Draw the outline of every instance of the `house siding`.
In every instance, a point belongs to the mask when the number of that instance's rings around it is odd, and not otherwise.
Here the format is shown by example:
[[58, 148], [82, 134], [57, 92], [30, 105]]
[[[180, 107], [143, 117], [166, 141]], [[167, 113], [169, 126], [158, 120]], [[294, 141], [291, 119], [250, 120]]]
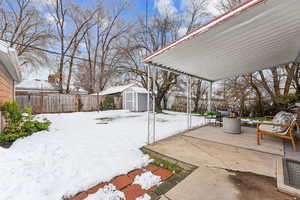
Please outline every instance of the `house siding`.
[[12, 101], [14, 97], [14, 83], [12, 79], [8, 73], [5, 69], [2, 63], [0, 63], [0, 104], [2, 104], [9, 101]]

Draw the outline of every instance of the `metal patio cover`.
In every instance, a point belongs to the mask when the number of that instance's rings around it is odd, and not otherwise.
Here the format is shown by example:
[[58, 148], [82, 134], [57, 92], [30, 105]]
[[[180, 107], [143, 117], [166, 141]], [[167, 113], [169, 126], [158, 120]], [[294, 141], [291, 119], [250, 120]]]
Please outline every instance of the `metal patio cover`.
[[168, 70], [189, 75], [211, 81], [215, 81], [279, 65], [288, 63], [294, 61], [299, 54], [300, 48], [300, 0], [250, 0], [214, 19], [208, 23], [194, 30], [178, 40], [155, 52], [144, 59], [144, 62]]

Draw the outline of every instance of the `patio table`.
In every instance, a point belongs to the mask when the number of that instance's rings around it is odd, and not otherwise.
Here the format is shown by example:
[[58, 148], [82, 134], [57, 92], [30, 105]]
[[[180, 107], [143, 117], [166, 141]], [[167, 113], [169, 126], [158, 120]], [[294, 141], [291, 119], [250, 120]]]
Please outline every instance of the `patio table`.
[[223, 131], [227, 133], [236, 134], [240, 134], [241, 132], [241, 120], [240, 118], [236, 118], [224, 117], [223, 120]]

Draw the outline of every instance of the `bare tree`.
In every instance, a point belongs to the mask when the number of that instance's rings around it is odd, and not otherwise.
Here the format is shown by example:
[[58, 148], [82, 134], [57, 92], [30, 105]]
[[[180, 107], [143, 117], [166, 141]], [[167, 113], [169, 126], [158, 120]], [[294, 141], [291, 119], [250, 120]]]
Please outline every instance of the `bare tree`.
[[0, 39], [4, 40], [10, 43], [10, 46], [16, 48], [19, 57], [21, 61], [21, 65], [24, 66], [28, 64], [36, 67], [43, 64], [48, 58], [45, 52], [41, 51], [35, 47], [43, 48], [48, 47], [48, 39], [52, 38], [52, 36], [49, 24], [46, 19], [42, 17], [40, 13], [33, 5], [32, 0], [18, 0], [12, 1], [8, 0], [4, 0], [0, 2], [1, 7], [0, 10]]
[[69, 28], [73, 30], [67, 30], [66, 25], [68, 23], [70, 23], [69, 17], [70, 17], [72, 10], [70, 9], [70, 5], [65, 4], [64, 0], [56, 0], [56, 1], [52, 3], [48, 6], [50, 15], [51, 15], [53, 20], [55, 23], [56, 34], [55, 36], [56, 38], [59, 42], [59, 53], [60, 51], [59, 66], [58, 71], [60, 75], [59, 80], [59, 89], [62, 94], [63, 92], [64, 76], [64, 68], [66, 60], [65, 59], [67, 54], [70, 50], [73, 46], [73, 48], [77, 46], [78, 47], [79, 46], [75, 44], [78, 39], [79, 36], [88, 23], [90, 22], [94, 15], [95, 11], [88, 17], [81, 21], [75, 26], [69, 26]]
[[286, 86], [285, 84], [284, 95], [287, 95], [289, 90], [288, 86], [290, 86], [290, 84], [294, 84], [294, 88], [295, 86], [297, 100], [300, 101], [300, 63], [298, 62], [294, 62], [287, 65], [286, 64], [285, 69], [287, 73], [287, 83]]
[[200, 107], [199, 103], [207, 91], [207, 86], [205, 85], [203, 80], [197, 79], [199, 80], [193, 80], [191, 85], [192, 87], [192, 100], [194, 103], [194, 107], [193, 112], [198, 112], [200, 111]]
[[[204, 5], [206, 5], [206, 1], [196, 1], [192, 1], [192, 6], [187, 8], [184, 15], [180, 16], [159, 16], [151, 18], [148, 28], [144, 20], [140, 19], [138, 24], [135, 28], [136, 32], [131, 34], [127, 46], [123, 50], [123, 52], [127, 62], [125, 65], [128, 72], [136, 75], [135, 79], [140, 81], [142, 85], [146, 88], [148, 87], [147, 80], [148, 80], [147, 73], [147, 66], [142, 63], [142, 58], [151, 53], [163, 47], [168, 43], [177, 39], [183, 34], [181, 30], [190, 31], [194, 27], [202, 22], [200, 20], [204, 15]], [[152, 85], [153, 81], [149, 87], [155, 90], [155, 98], [157, 111], [162, 111], [161, 105], [163, 100], [166, 100], [168, 91], [178, 84], [178, 75], [168, 71], [157, 69], [151, 67], [151, 72], [156, 78], [154, 85]]]
[[236, 7], [242, 3], [246, 1], [244, 0], [221, 0], [217, 3], [216, 7], [221, 13], [225, 12], [235, 7]]
[[227, 80], [226, 83], [227, 98], [228, 104], [233, 110], [238, 111], [240, 116], [245, 116], [248, 114], [247, 105], [247, 101], [251, 101], [251, 97], [252, 98], [250, 94], [252, 93], [250, 85], [245, 82], [244, 77], [243, 77], [238, 76]]
[[184, 7], [184, 11], [183, 11], [185, 14], [187, 25], [187, 32], [189, 32], [196, 27], [200, 25], [201, 25], [202, 21], [201, 20], [206, 17], [208, 16], [208, 14], [206, 10], [207, 4], [208, 6], [208, 1], [206, 0], [191, 0], [189, 5]]
[[84, 38], [92, 27], [96, 24], [89, 18], [95, 14], [92, 11], [88, 10], [82, 10], [79, 6], [75, 5], [71, 5], [71, 8], [73, 12], [70, 13], [70, 18], [73, 22], [77, 29], [81, 26], [81, 24], [87, 21], [85, 20], [90, 21], [84, 25], [78, 35], [76, 35], [74, 40], [70, 48], [70, 54], [69, 52], [70, 57], [68, 61], [68, 76], [67, 80], [66, 93], [70, 93], [70, 85], [73, 72], [73, 66], [75, 61], [74, 59], [76, 55], [80, 52], [79, 48], [81, 43], [83, 43]]
[[125, 23], [121, 17], [122, 13], [126, 10], [127, 4], [125, 1], [123, 4], [118, 7], [114, 9], [114, 12], [110, 12], [102, 7], [101, 5], [98, 5], [98, 11], [93, 19], [95, 26], [88, 31], [84, 38], [83, 42], [85, 46], [85, 50], [87, 54], [88, 61], [86, 63], [87, 67], [88, 79], [88, 86], [86, 86], [90, 93], [103, 90], [106, 85], [116, 70], [119, 65], [121, 59], [120, 50], [120, 46], [122, 42], [122, 38], [125, 34], [129, 32], [130, 28], [130, 24]]
[[[154, 51], [164, 46], [169, 42], [171, 38], [175, 39], [178, 35], [172, 31], [179, 29], [174, 27], [179, 23], [172, 23], [172, 20], [168, 17], [163, 18], [155, 17], [152, 22], [151, 27], [147, 28], [143, 20], [140, 20], [138, 30], [130, 39], [134, 39], [127, 44], [131, 45], [123, 49], [124, 54], [128, 61], [127, 65], [127, 69], [129, 73], [135, 74], [138, 78], [137, 78], [146, 89], [148, 87], [147, 80], [147, 73], [146, 66], [142, 63], [142, 59], [145, 55]], [[152, 85], [153, 81], [151, 81], [150, 87], [153, 88], [155, 87], [156, 95], [156, 99], [155, 97], [157, 111], [162, 111], [161, 104], [164, 97], [167, 93], [173, 86], [177, 84], [177, 74], [157, 69], [153, 69], [151, 74], [154, 74], [156, 78], [154, 85]]]

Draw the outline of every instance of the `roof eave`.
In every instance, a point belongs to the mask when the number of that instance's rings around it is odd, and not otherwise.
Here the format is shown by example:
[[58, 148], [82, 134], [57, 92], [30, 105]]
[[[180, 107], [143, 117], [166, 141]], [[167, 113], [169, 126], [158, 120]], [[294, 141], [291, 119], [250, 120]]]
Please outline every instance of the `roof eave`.
[[146, 62], [149, 64], [157, 67], [166, 71], [168, 71], [179, 75], [181, 74], [189, 76], [193, 78], [195, 78], [210, 82], [213, 82], [217, 80], [212, 80], [202, 77], [201, 77], [188, 73], [177, 70], [163, 65], [155, 63], [151, 61], [148, 61], [150, 62]]
[[15, 49], [11, 48], [10, 48], [8, 44], [0, 40], [0, 50], [3, 54], [1, 55], [3, 56], [2, 58], [4, 62], [4, 64], [3, 62], [5, 68], [12, 78], [12, 79], [18, 83], [21, 81], [21, 75], [18, 69], [19, 65], [20, 66], [16, 51]]

